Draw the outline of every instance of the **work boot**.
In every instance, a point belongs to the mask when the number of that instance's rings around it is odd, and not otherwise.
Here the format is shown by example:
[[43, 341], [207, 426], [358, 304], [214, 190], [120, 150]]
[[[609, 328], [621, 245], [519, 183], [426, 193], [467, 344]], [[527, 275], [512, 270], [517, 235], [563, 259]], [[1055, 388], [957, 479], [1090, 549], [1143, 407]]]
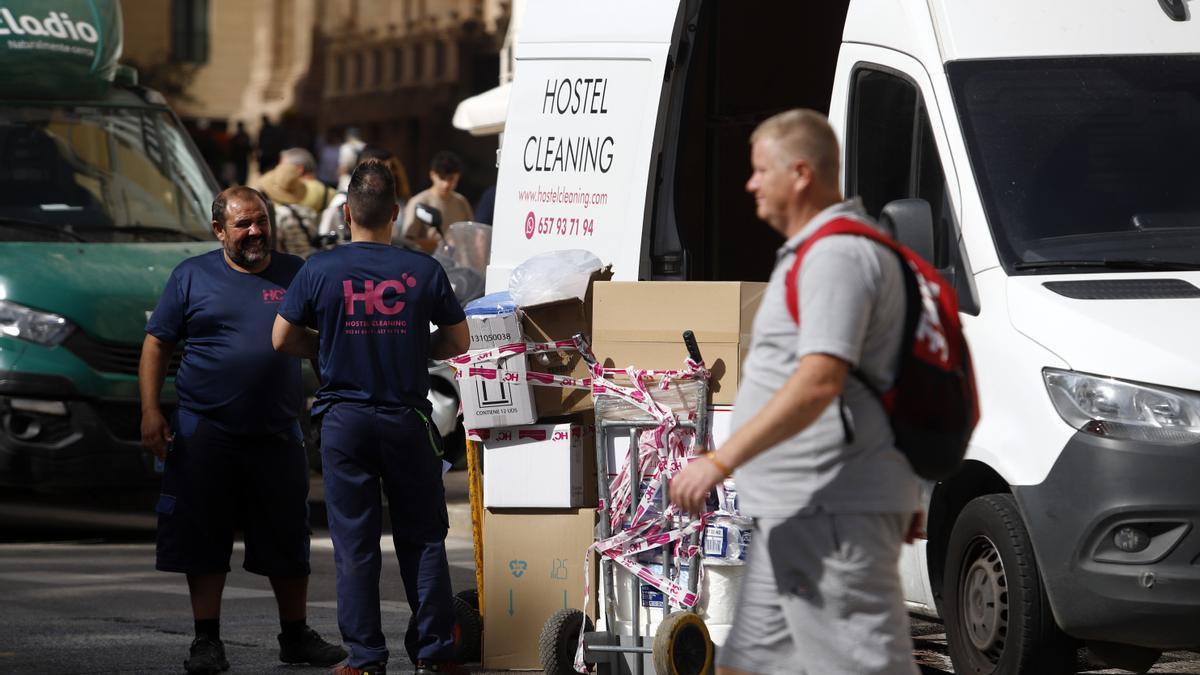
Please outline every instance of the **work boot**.
[[183, 662], [186, 672], [192, 674], [212, 674], [224, 672], [229, 669], [229, 664], [226, 658], [223, 643], [218, 639], [213, 639], [204, 635], [195, 637], [189, 649], [189, 657]]
[[366, 664], [360, 667], [356, 668], [349, 665], [348, 661], [344, 661], [335, 665], [331, 671], [331, 675], [386, 675], [386, 664], [382, 663], [376, 663]]
[[282, 633], [277, 636], [280, 646], [279, 658], [283, 663], [292, 664], [299, 664], [303, 663], [319, 666], [332, 666], [347, 658], [347, 653], [342, 647], [323, 640], [315, 630], [306, 626], [302, 632], [295, 636], [288, 636]]
[[437, 662], [418, 660], [415, 665], [416, 665], [415, 675], [432, 675], [436, 674], [449, 675], [455, 675], [459, 672], [457, 663], [448, 661], [444, 662]]

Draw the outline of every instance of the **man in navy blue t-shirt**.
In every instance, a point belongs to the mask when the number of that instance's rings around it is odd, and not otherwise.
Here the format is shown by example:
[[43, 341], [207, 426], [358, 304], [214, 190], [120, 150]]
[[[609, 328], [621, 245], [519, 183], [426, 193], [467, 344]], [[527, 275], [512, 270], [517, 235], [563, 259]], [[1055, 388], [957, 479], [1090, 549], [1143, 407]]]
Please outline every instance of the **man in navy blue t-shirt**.
[[[464, 315], [441, 265], [427, 255], [390, 246], [392, 224], [395, 219], [394, 178], [384, 163], [368, 159], [353, 171], [344, 211], [352, 233], [352, 243], [312, 256], [293, 281], [275, 320], [273, 341], [277, 350], [303, 357], [318, 357], [322, 385], [312, 412], [322, 416], [322, 452], [329, 524], [335, 550], [339, 626], [351, 656], [336, 673], [381, 673], [386, 667], [388, 652], [381, 628], [379, 599], [381, 504], [380, 481], [387, 496], [395, 547], [408, 601], [416, 618], [405, 636], [405, 648], [420, 673], [437, 672], [454, 657], [452, 595], [444, 544], [447, 516], [442, 478], [440, 437], [429, 420], [427, 359], [449, 357], [466, 351], [469, 339]], [[430, 323], [440, 327], [431, 344]]]
[[[267, 203], [259, 192], [243, 186], [224, 190], [214, 201], [212, 227], [223, 248], [185, 260], [173, 271], [147, 326], [139, 370], [143, 444], [165, 463], [158, 509], [157, 570], [186, 573], [197, 632], [184, 665], [189, 673], [214, 673], [229, 669], [219, 631], [220, 604], [237, 524], [244, 526], [246, 570], [269, 577], [281, 613], [280, 658], [283, 662], [333, 665], [345, 656], [344, 650], [321, 639], [306, 623], [307, 582], [309, 573], [308, 466], [297, 419], [301, 403], [300, 360], [273, 351], [270, 334], [276, 310], [303, 261], [295, 256], [271, 252], [271, 231]], [[186, 343], [176, 379], [179, 404], [169, 424], [160, 407], [161, 389], [175, 345]]]

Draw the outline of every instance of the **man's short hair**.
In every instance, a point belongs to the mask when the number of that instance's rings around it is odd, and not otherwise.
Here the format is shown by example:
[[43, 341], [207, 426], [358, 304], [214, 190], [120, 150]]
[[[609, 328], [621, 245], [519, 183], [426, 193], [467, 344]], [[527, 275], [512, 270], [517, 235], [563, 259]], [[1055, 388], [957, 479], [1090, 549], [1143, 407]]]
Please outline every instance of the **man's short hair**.
[[[270, 218], [272, 209], [269, 200], [258, 190], [245, 186], [234, 186], [225, 189], [217, 195], [212, 204], [212, 219], [224, 228], [226, 224], [226, 213], [228, 202], [232, 200], [257, 199], [261, 201], [264, 209]], [[275, 224], [272, 219], [272, 226]]]
[[431, 165], [431, 170], [440, 177], [445, 178], [462, 173], [462, 163], [460, 158], [455, 153], [448, 151], [439, 151], [433, 158]]
[[765, 137], [776, 141], [780, 160], [787, 163], [800, 159], [809, 163], [819, 179], [832, 185], [837, 185], [839, 176], [839, 146], [835, 133], [824, 114], [808, 109], [793, 109], [772, 116], [760, 123], [749, 138], [752, 144]]
[[283, 151], [280, 156], [280, 161], [295, 165], [300, 166], [305, 173], [313, 173], [316, 169], [316, 162], [312, 153], [305, 148], [294, 147]]
[[369, 159], [358, 164], [352, 173], [347, 193], [347, 201], [352, 221], [359, 226], [371, 229], [392, 225], [392, 213], [395, 206], [395, 180], [390, 170], [384, 162], [376, 159]]
[[357, 159], [356, 164], [368, 160], [373, 159], [387, 162], [393, 156], [392, 152], [384, 148], [378, 146], [368, 145], [363, 148], [360, 152]]

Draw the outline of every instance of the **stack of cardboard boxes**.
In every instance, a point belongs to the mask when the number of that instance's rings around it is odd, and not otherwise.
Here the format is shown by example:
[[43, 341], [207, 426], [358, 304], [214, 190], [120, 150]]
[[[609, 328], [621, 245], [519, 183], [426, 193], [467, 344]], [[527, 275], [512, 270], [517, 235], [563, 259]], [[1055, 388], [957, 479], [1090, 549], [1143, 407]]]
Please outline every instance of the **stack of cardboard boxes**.
[[[583, 379], [591, 374], [579, 353], [567, 351], [516, 357], [483, 366], [500, 370], [494, 378], [468, 377], [462, 381], [465, 422], [483, 445], [484, 487], [484, 635], [483, 666], [488, 669], [540, 669], [536, 641], [545, 622], [558, 609], [581, 606], [584, 589], [584, 561], [595, 536], [597, 493], [595, 434], [592, 399], [587, 390], [527, 385], [525, 372], [541, 372]], [[692, 329], [712, 376], [713, 430], [727, 428], [742, 357], [749, 344], [750, 325], [765, 285], [729, 282], [595, 282], [587, 299], [560, 301], [487, 316], [469, 316], [473, 350], [517, 342], [552, 342], [583, 333], [592, 337], [594, 355], [607, 366], [655, 369], [681, 369], [687, 354], [680, 334]], [[624, 454], [614, 447], [605, 448], [611, 463]], [[596, 564], [591, 565], [590, 589], [597, 589]], [[588, 612], [595, 620], [595, 595], [587, 600]], [[504, 372], [521, 373], [506, 378]]]
[[[584, 590], [584, 559], [594, 539], [597, 487], [591, 393], [586, 389], [528, 385], [526, 374], [532, 372], [586, 379], [590, 371], [577, 351], [564, 350], [525, 356], [513, 356], [480, 366], [498, 371], [494, 377], [468, 377], [462, 381], [464, 418], [483, 448], [484, 562], [484, 668], [500, 670], [540, 669], [537, 640], [547, 619], [559, 609], [581, 606]], [[584, 300], [571, 299], [468, 317], [473, 351], [506, 344], [554, 342], [590, 332], [590, 296]], [[594, 618], [594, 602], [587, 609]], [[594, 589], [595, 567], [591, 566]]]

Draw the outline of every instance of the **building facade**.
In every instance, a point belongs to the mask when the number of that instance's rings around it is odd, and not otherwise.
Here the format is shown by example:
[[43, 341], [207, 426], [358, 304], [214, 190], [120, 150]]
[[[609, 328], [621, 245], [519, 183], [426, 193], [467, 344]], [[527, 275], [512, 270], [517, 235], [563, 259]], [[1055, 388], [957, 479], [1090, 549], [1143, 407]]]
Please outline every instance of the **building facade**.
[[467, 166], [460, 190], [472, 199], [495, 178], [496, 138], [474, 138], [450, 125], [458, 102], [497, 85], [499, 80], [500, 52], [511, 13], [509, 0], [121, 0], [125, 23], [124, 61], [138, 68], [147, 84], [163, 91], [182, 118], [233, 128], [239, 120], [255, 135], [264, 115], [290, 129], [292, 138], [314, 146], [321, 139], [340, 141], [347, 127], [358, 127], [364, 140], [396, 152], [407, 168], [414, 191], [426, 187], [429, 161], [436, 151], [449, 148], [462, 156]]
[[428, 163], [436, 151], [449, 148], [462, 156], [466, 165], [460, 191], [473, 200], [495, 179], [496, 138], [474, 138], [450, 125], [456, 106], [461, 100], [494, 87], [499, 82], [500, 52], [510, 15], [510, 3], [495, 0], [345, 0], [322, 4], [318, 22], [319, 50], [324, 72], [318, 126], [324, 132], [338, 132], [350, 126], [358, 127], [367, 141], [395, 151], [408, 169], [414, 192], [428, 185]]

